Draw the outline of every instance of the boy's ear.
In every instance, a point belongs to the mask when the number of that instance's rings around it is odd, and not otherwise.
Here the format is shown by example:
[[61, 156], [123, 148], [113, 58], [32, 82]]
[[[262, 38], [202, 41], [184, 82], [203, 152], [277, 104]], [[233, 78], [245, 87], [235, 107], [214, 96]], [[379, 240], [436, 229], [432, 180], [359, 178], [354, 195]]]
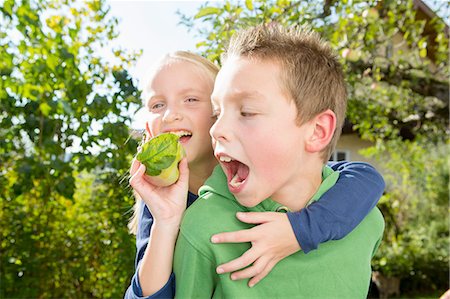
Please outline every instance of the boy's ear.
[[311, 153], [320, 152], [329, 144], [334, 134], [336, 126], [336, 117], [333, 111], [328, 109], [314, 117], [311, 121], [312, 129], [311, 133], [306, 141], [306, 150]]

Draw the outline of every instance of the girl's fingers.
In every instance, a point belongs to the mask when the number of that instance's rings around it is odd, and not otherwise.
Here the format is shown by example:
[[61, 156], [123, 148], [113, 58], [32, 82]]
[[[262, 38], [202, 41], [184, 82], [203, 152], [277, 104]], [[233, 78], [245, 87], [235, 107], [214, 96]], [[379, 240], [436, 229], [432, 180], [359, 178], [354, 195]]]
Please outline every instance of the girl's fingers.
[[238, 280], [250, 278], [256, 276], [264, 271], [267, 265], [268, 265], [269, 259], [262, 257], [254, 261], [253, 265], [240, 271], [232, 273], [231, 275], [231, 279], [234, 280]]
[[238, 212], [235, 216], [242, 222], [253, 224], [259, 224], [268, 222], [272, 220], [273, 220], [274, 216], [280, 213], [270, 212]]
[[211, 242], [214, 243], [239, 243], [250, 242], [256, 237], [255, 235], [255, 231], [252, 229], [245, 229], [247, 230], [242, 230], [231, 232], [226, 232], [217, 234], [212, 236], [211, 238]]
[[145, 165], [140, 163], [140, 165], [136, 173], [137, 176], [142, 177], [145, 173], [146, 169]]
[[133, 176], [136, 172], [140, 166], [141, 163], [137, 160], [134, 158], [132, 162], [132, 164], [130, 170], [130, 175]]
[[143, 164], [139, 163], [139, 167], [131, 177], [129, 181], [130, 185], [140, 194], [141, 194], [144, 184], [144, 180], [143, 175], [145, 172], [145, 167]]
[[187, 183], [188, 185], [189, 179], [189, 171], [187, 159], [186, 157], [182, 159], [179, 164], [179, 175], [178, 182], [183, 183]]
[[273, 268], [276, 264], [276, 262], [272, 260], [272, 261], [269, 262], [261, 272], [252, 278], [250, 280], [248, 284], [249, 287], [252, 287], [258, 283], [265, 277], [267, 276], [267, 275]]
[[148, 120], [145, 124], [145, 130], [149, 139], [153, 137], [153, 135], [149, 127]]
[[241, 256], [240, 257], [229, 262], [221, 265], [216, 268], [216, 273], [221, 274], [229, 272], [233, 272], [244, 268], [253, 263], [260, 255], [256, 253], [254, 249], [252, 248], [247, 251]]

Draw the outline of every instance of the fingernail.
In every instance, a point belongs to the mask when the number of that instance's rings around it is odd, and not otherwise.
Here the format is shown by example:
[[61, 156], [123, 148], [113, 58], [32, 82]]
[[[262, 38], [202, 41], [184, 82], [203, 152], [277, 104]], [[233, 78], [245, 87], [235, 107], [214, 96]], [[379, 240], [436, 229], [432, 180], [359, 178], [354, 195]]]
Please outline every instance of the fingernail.
[[213, 243], [217, 243], [219, 241], [218, 237], [214, 236], [212, 236], [211, 241]]
[[240, 212], [237, 212], [236, 215], [237, 217], [241, 217], [244, 216], [244, 213]]
[[216, 269], [216, 272], [219, 274], [225, 273], [224, 272], [223, 268], [219, 267]]
[[256, 284], [253, 283], [249, 283], [249, 287], [251, 288]]
[[231, 280], [236, 280], [236, 276], [232, 275], [231, 276]]

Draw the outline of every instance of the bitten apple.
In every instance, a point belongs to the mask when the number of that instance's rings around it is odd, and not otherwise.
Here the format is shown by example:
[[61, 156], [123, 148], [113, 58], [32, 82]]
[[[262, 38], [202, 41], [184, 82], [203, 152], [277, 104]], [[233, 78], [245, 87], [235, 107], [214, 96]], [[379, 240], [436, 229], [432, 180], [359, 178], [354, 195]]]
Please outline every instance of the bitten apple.
[[178, 180], [179, 174], [178, 164], [183, 157], [185, 157], [185, 152], [179, 141], [179, 136], [172, 133], [163, 133], [149, 140], [142, 145], [140, 150], [137, 154], [136, 159], [146, 166], [146, 170], [147, 180], [154, 185], [163, 187], [168, 186], [174, 183]]

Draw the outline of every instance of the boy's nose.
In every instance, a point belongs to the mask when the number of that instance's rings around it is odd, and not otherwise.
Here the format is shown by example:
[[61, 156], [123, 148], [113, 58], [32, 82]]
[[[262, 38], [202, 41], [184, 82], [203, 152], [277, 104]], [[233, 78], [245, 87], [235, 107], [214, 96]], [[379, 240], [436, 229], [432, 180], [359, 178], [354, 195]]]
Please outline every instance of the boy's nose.
[[210, 134], [213, 139], [213, 140], [220, 141], [229, 140], [229, 133], [227, 129], [227, 127], [225, 123], [225, 119], [222, 117], [218, 117], [216, 121], [212, 126], [210, 129]]

